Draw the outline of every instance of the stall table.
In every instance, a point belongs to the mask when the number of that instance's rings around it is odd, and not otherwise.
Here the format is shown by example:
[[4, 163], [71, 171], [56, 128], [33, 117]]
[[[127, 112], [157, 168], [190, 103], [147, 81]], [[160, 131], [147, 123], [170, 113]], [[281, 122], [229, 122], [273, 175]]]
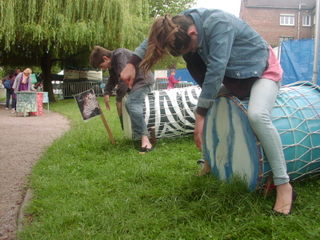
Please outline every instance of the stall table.
[[16, 112], [19, 113], [23, 113], [25, 117], [26, 116], [28, 112], [31, 116], [39, 116], [43, 114], [43, 97], [45, 92], [22, 91], [21, 91], [16, 93], [17, 97]]

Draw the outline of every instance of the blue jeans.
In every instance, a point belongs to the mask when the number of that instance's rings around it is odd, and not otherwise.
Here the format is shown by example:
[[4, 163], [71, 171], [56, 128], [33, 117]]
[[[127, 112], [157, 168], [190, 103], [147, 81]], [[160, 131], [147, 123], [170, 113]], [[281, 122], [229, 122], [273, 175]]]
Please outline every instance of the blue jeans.
[[128, 94], [127, 100], [125, 105], [129, 115], [130, 115], [133, 134], [133, 139], [135, 140], [139, 140], [143, 136], [148, 136], [148, 130], [145, 122], [144, 113], [144, 108], [145, 98], [147, 94], [151, 92], [151, 85], [147, 85], [145, 86], [140, 88], [136, 90], [132, 91]]

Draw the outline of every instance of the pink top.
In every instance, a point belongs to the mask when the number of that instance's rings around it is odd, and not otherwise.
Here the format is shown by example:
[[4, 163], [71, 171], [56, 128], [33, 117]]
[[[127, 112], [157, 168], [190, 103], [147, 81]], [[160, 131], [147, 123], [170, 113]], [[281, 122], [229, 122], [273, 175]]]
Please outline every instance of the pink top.
[[175, 84], [180, 82], [176, 79], [175, 79], [174, 75], [170, 75], [168, 79], [168, 84], [167, 89], [171, 89], [174, 88]]
[[272, 48], [269, 45], [269, 54], [268, 63], [268, 67], [264, 72], [261, 77], [261, 78], [270, 79], [270, 80], [278, 82], [279, 81], [282, 79], [283, 71], [281, 66]]

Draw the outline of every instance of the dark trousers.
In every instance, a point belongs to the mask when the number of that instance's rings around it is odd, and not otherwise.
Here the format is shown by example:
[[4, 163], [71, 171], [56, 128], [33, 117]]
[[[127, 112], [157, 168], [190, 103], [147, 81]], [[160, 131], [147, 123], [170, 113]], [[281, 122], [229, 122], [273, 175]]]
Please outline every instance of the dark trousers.
[[[242, 99], [250, 96], [250, 92], [254, 82], [259, 78], [255, 77], [243, 79], [238, 79], [232, 78], [225, 76], [222, 82], [224, 86], [228, 89], [230, 93], [234, 95], [240, 99]], [[202, 87], [207, 69], [206, 65], [201, 58], [199, 54], [195, 53], [189, 53], [183, 56], [183, 57], [186, 63], [188, 71], [197, 83]]]
[[16, 98], [12, 95], [14, 95], [14, 93], [13, 89], [6, 89], [6, 108], [9, 108], [10, 102], [10, 98], [11, 100], [11, 107], [14, 108], [15, 108], [16, 104]]

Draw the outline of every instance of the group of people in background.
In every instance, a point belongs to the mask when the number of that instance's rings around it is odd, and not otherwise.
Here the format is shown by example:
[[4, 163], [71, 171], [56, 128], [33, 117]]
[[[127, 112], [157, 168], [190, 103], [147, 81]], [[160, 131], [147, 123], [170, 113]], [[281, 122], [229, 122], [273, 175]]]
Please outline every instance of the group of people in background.
[[10, 104], [11, 101], [11, 109], [12, 113], [16, 113], [16, 93], [20, 91], [29, 91], [33, 90], [32, 82], [31, 78], [32, 70], [29, 68], [24, 69], [22, 73], [18, 67], [17, 69], [13, 70], [10, 71], [8, 75], [7, 75], [2, 79], [2, 83], [4, 87], [6, 90], [6, 104], [5, 106], [6, 110], [9, 110]]

